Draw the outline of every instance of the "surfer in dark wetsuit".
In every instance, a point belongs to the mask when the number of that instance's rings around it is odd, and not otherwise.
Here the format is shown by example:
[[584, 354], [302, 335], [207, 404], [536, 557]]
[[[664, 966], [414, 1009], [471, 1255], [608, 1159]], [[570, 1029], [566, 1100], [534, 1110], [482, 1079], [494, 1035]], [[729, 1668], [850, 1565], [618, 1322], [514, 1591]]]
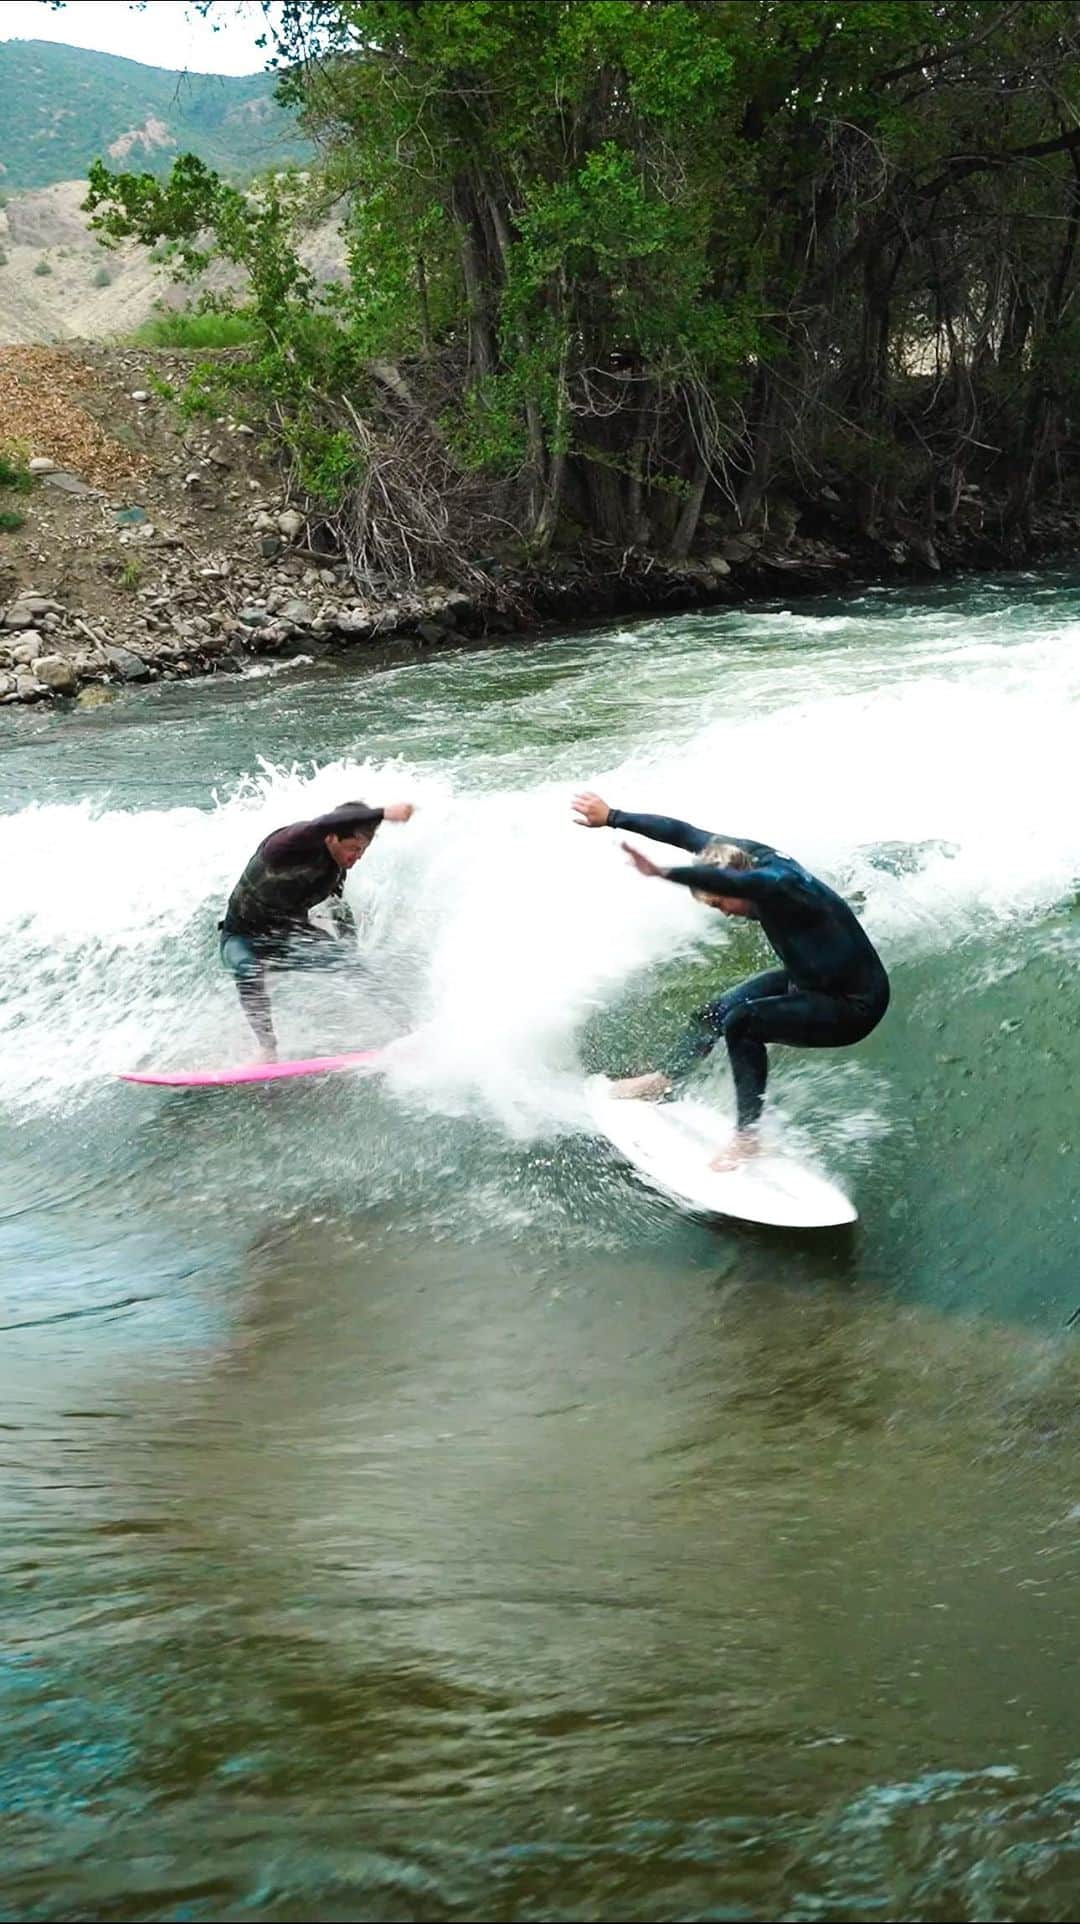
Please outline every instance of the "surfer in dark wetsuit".
[[886, 1013], [890, 993], [887, 972], [850, 906], [838, 894], [789, 857], [762, 843], [728, 836], [720, 837], [676, 819], [615, 810], [590, 791], [573, 798], [575, 821], [586, 827], [614, 827], [680, 848], [702, 859], [692, 864], [662, 868], [629, 844], [623, 844], [637, 872], [690, 887], [697, 899], [727, 915], [756, 919], [783, 966], [755, 976], [705, 1006], [663, 1070], [613, 1083], [612, 1095], [650, 1099], [666, 1094], [724, 1037], [736, 1091], [737, 1131], [734, 1149], [718, 1156], [712, 1167], [727, 1168], [757, 1148], [755, 1128], [762, 1112], [768, 1069], [766, 1043], [774, 1042], [803, 1047], [850, 1046], [870, 1034]]
[[[266, 1061], [276, 1060], [276, 1044], [265, 977], [266, 963], [285, 968], [321, 967], [339, 962], [346, 946], [355, 942], [355, 922], [343, 896], [346, 875], [367, 850], [381, 821], [408, 822], [414, 810], [411, 803], [395, 803], [379, 809], [351, 801], [325, 815], [277, 830], [260, 843], [231, 893], [220, 928], [221, 959], [235, 976], [241, 1003]], [[321, 902], [329, 902], [334, 933], [309, 922], [309, 911]]]

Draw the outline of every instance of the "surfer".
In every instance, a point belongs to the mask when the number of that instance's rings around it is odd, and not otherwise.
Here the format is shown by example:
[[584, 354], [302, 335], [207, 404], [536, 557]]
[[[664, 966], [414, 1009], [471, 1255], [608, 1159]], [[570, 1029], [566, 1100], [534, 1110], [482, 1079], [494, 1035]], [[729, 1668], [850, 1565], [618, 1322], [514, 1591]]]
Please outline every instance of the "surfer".
[[713, 1168], [727, 1169], [757, 1149], [756, 1127], [764, 1104], [770, 1041], [801, 1047], [840, 1047], [861, 1041], [879, 1024], [890, 1002], [887, 972], [850, 906], [838, 894], [791, 858], [760, 842], [709, 832], [673, 818], [614, 810], [599, 796], [586, 790], [573, 798], [574, 818], [581, 827], [613, 827], [682, 849], [699, 858], [692, 864], [662, 867], [627, 842], [623, 845], [634, 867], [642, 876], [666, 879], [691, 889], [696, 899], [724, 914], [756, 920], [783, 967], [758, 974], [707, 1004], [675, 1047], [664, 1069], [612, 1083], [612, 1096], [653, 1099], [665, 1095], [724, 1039], [734, 1082], [737, 1112], [735, 1144], [715, 1159]]
[[[343, 895], [346, 874], [365, 854], [381, 821], [408, 822], [414, 805], [405, 801], [378, 808], [353, 800], [324, 815], [277, 830], [261, 841], [231, 893], [220, 928], [220, 958], [236, 979], [240, 1001], [266, 1062], [276, 1060], [276, 1043], [265, 976], [268, 963], [280, 968], [309, 968], [335, 965], [356, 941], [356, 924]], [[318, 927], [308, 919], [311, 908], [328, 901], [333, 931]]]

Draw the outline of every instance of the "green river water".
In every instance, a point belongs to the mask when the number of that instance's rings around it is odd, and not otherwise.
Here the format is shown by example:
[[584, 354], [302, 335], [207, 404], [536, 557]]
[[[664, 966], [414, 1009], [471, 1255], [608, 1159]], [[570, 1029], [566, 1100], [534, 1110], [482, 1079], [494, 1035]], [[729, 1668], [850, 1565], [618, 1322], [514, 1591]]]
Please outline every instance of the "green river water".
[[[1044, 574], [735, 614], [681, 615], [498, 651], [455, 651], [366, 674], [318, 662], [221, 683], [126, 692], [106, 710], [5, 713], [0, 723], [0, 1915], [12, 1919], [1072, 1919], [1080, 1886], [1080, 1728], [1077, 1645], [1080, 1239], [1079, 578]], [[572, 828], [567, 797], [586, 782], [623, 807], [662, 811], [785, 846], [855, 900], [894, 980], [887, 1022], [854, 1052], [775, 1056], [773, 1113], [858, 1203], [855, 1231], [804, 1236], [693, 1222], [641, 1187], [587, 1129], [582, 1073], [644, 1067], [703, 999], [763, 962], [755, 935], [630, 872], [613, 837]], [[289, 1054], [417, 1035], [391, 1075], [189, 1095], [119, 1084], [119, 1068], [236, 1062], [249, 1048], [214, 936], [224, 894], [263, 833], [353, 796], [417, 801], [413, 823], [384, 829], [348, 887], [360, 921], [363, 972], [277, 991], [278, 1032]], [[702, 1083], [723, 1109], [730, 1090], [720, 1061]]]

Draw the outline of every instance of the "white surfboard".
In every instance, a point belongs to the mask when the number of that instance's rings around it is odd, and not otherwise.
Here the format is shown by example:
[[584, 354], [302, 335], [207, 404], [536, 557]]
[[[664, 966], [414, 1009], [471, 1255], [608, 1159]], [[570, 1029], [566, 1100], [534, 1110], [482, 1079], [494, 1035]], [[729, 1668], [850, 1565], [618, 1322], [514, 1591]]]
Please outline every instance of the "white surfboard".
[[595, 1126], [649, 1184], [692, 1213], [728, 1217], [759, 1224], [797, 1228], [825, 1228], [855, 1222], [858, 1213], [848, 1197], [821, 1174], [786, 1153], [766, 1149], [729, 1172], [714, 1172], [709, 1164], [733, 1133], [733, 1125], [700, 1102], [684, 1099], [673, 1103], [611, 1097], [609, 1078], [595, 1075], [585, 1083], [586, 1101]]

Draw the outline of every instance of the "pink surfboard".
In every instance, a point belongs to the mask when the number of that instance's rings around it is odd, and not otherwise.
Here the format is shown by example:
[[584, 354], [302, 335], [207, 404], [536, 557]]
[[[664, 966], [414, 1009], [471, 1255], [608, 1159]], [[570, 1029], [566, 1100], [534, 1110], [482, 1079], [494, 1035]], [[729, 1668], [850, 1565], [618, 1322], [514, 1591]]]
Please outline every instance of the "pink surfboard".
[[381, 1049], [304, 1059], [253, 1064], [219, 1070], [122, 1072], [119, 1078], [132, 1083], [177, 1088], [211, 1088], [267, 1082], [280, 1079], [329, 1074], [375, 1067], [385, 1052]]

